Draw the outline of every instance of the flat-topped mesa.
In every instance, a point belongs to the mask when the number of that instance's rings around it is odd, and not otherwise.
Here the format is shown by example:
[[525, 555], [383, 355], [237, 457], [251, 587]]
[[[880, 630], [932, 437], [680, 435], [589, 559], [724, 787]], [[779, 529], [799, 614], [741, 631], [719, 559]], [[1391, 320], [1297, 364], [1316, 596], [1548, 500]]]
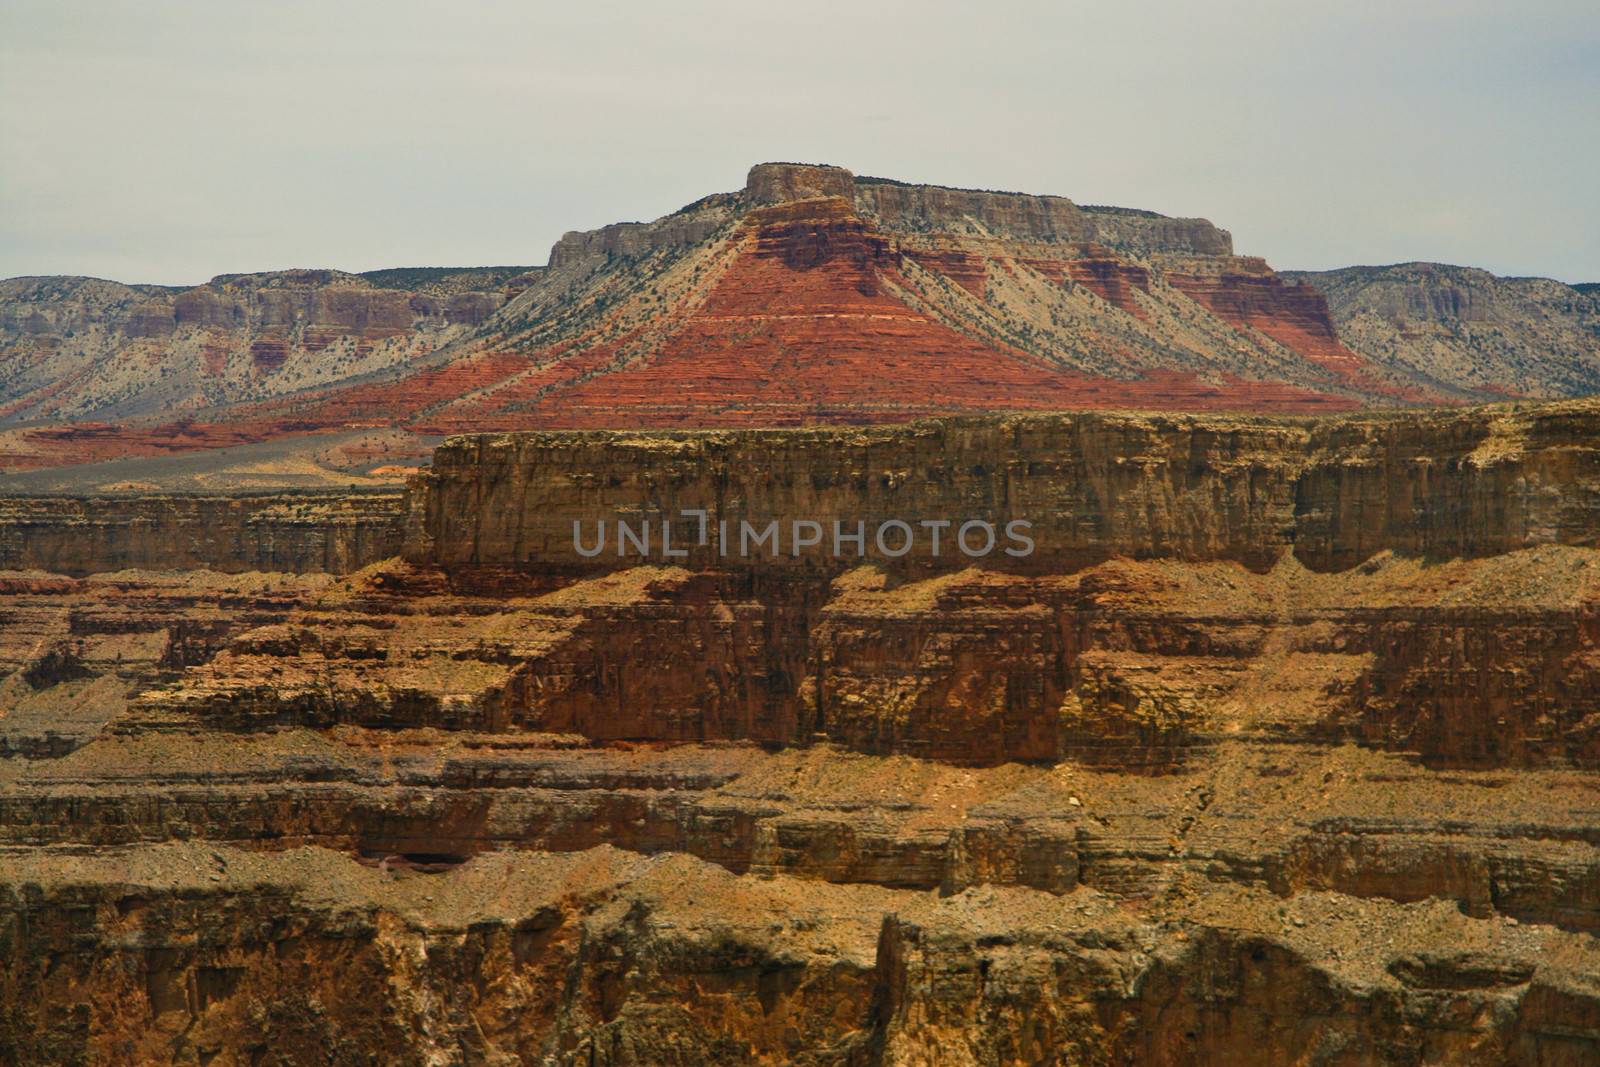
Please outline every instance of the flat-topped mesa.
[[750, 169], [744, 194], [747, 204], [760, 205], [834, 197], [851, 202], [857, 214], [884, 229], [903, 234], [949, 233], [971, 235], [978, 231], [993, 237], [1035, 242], [1097, 243], [1133, 252], [1230, 257], [1233, 251], [1231, 236], [1204, 219], [1171, 218], [1147, 211], [1098, 207], [1085, 209], [1060, 196], [966, 189], [857, 176], [839, 166], [765, 162]]
[[1600, 298], [1549, 278], [1499, 277], [1480, 269], [1436, 263], [1404, 263], [1385, 266], [1361, 266], [1316, 272], [1290, 272], [1284, 276], [1308, 282], [1325, 295], [1340, 337], [1351, 349], [1392, 366], [1411, 367], [1437, 380], [1508, 389], [1519, 395], [1590, 395], [1600, 392]]
[[[413, 482], [407, 518], [406, 558], [458, 570], [507, 568], [582, 573], [652, 562], [703, 568], [792, 572], [835, 572], [865, 562], [928, 572], [982, 565], [1026, 572], [1064, 571], [1113, 557], [1230, 560], [1265, 569], [1291, 551], [1313, 570], [1343, 570], [1386, 550], [1431, 557], [1486, 556], [1544, 544], [1593, 545], [1600, 516], [1600, 401], [1576, 401], [1520, 410], [1504, 407], [1307, 421], [1245, 417], [1082, 413], [949, 418], [891, 427], [778, 431], [525, 433], [452, 437], [437, 451], [433, 469]], [[647, 542], [623, 542], [622, 525]], [[778, 540], [757, 540], [773, 524]]]
[[745, 198], [753, 204], [766, 204], [823, 197], [853, 198], [856, 180], [850, 171], [837, 166], [788, 163], [762, 163], [752, 167], [748, 174], [745, 189]]
[[1083, 208], [1066, 197], [919, 185], [875, 178], [857, 178], [854, 193], [857, 211], [886, 229], [911, 234], [947, 232], [971, 234], [977, 226], [991, 236], [1024, 241], [1094, 243], [1134, 253], [1215, 256], [1232, 256], [1232, 236], [1204, 219], [1166, 217], [1153, 212], [1116, 208]]
[[[400, 269], [357, 276], [319, 270], [224, 278], [185, 292], [72, 279], [0, 281], [0, 400], [0, 422], [40, 424], [5, 441], [0, 468], [33, 468], [169, 450], [170, 427], [119, 426], [93, 440], [64, 435], [51, 419], [119, 418], [194, 406], [206, 409], [205, 433], [183, 433], [182, 451], [314, 431], [393, 426], [428, 434], [568, 428], [691, 428], [886, 423], [966, 412], [1080, 410], [1331, 412], [1363, 405], [1503, 398], [1501, 373], [1460, 385], [1461, 374], [1391, 375], [1382, 358], [1347, 351], [1318, 288], [1286, 285], [1263, 261], [1233, 255], [1230, 236], [1207, 221], [1127, 208], [1086, 207], [1062, 197], [895, 182], [818, 164], [762, 163], [751, 169], [743, 189], [709, 195], [650, 222], [624, 222], [567, 234], [551, 249], [548, 268]], [[1544, 379], [1552, 393], [1583, 376]], [[122, 322], [112, 336], [87, 324]]]
[[124, 331], [131, 337], [166, 337], [186, 327], [237, 330], [287, 331], [302, 328], [323, 343], [347, 334], [377, 340], [415, 330], [425, 319], [438, 318], [453, 324], [477, 324], [504, 301], [505, 295], [494, 272], [482, 272], [481, 289], [456, 287], [453, 291], [421, 292], [410, 288], [381, 286], [363, 276], [330, 269], [296, 269], [261, 273], [220, 275], [203, 285], [177, 291], [156, 291], [132, 308]]
[[[241, 407], [402, 365], [462, 339], [528, 286], [527, 267], [394, 269], [367, 276], [322, 269], [224, 275], [190, 288], [122, 284], [90, 278], [24, 278], [0, 280], [0, 423], [51, 423], [173, 415], [186, 410]], [[75, 456], [101, 459], [93, 450]]]

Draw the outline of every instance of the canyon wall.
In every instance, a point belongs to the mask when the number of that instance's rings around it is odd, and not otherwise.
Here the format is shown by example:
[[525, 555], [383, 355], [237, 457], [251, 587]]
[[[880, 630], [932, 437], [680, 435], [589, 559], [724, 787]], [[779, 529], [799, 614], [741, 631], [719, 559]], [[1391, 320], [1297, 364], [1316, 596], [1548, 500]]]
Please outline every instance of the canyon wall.
[[[1070, 570], [1111, 557], [1234, 560], [1261, 570], [1289, 552], [1315, 570], [1343, 570], [1384, 550], [1433, 556], [1482, 556], [1545, 544], [1593, 545], [1600, 519], [1600, 403], [1580, 401], [1522, 409], [1507, 407], [1306, 420], [1086, 413], [932, 420], [895, 428], [647, 434], [616, 432], [503, 434], [452, 438], [436, 451], [434, 467], [413, 482], [407, 517], [406, 558], [460, 569], [506, 567], [599, 570], [650, 560], [678, 565], [836, 572], [864, 559], [924, 570], [960, 568], [978, 560], [1028, 574]], [[966, 522], [984, 522], [997, 533], [990, 552], [966, 552], [988, 543], [979, 528], [957, 542]], [[651, 536], [647, 550], [617, 537], [618, 522]], [[754, 539], [774, 519], [779, 524], [776, 552]], [[1025, 522], [1031, 551], [1003, 534], [1014, 522]], [[907, 523], [878, 545], [875, 534], [890, 519]], [[576, 551], [574, 524], [587, 550], [608, 539], [592, 557]], [[940, 542], [923, 522], [945, 521]], [[864, 525], [865, 545], [835, 536], [855, 534]], [[805, 531], [795, 545], [795, 522], [817, 523]], [[663, 525], [671, 522], [673, 541], [662, 545]]]
[[160, 495], [0, 497], [0, 569], [33, 569], [76, 575], [133, 568], [346, 573], [399, 552], [403, 503], [400, 492], [370, 491], [331, 494], [310, 492], [227, 495]]
[[[912, 233], [946, 232], [969, 233], [975, 225], [992, 236], [1036, 242], [1094, 242], [1138, 254], [1169, 253], [1224, 257], [1233, 255], [1231, 235], [1204, 219], [1171, 218], [1143, 210], [1080, 206], [1063, 197], [950, 188], [871, 178], [856, 178], [851, 189], [848, 172], [844, 172], [845, 182], [814, 181], [809, 185], [836, 191], [808, 195], [852, 195], [861, 214], [892, 231]], [[798, 199], [791, 189], [786, 197], [766, 191], [779, 183], [766, 166], [753, 169], [747, 188], [761, 199]], [[834, 168], [806, 168], [810, 171], [838, 170]]]
[[1479, 408], [1447, 413], [1401, 413], [1323, 422], [1312, 436], [1306, 468], [1296, 485], [1296, 552], [1309, 566], [1341, 570], [1385, 549], [1438, 557], [1490, 555], [1541, 544], [1595, 545], [1600, 542], [1600, 402], [1578, 401], [1561, 404]]
[[[1267, 1067], [1289, 1063], [1399, 1067], [1421, 1063], [1580, 1067], [1594, 1048], [1595, 998], [1581, 969], [1582, 938], [1475, 924], [1439, 904], [1340, 910], [1337, 897], [1307, 895], [1275, 915], [1260, 897], [1241, 892], [1184, 903], [1162, 918], [1088, 890], [1062, 899], [1015, 889], [942, 897], [872, 886], [833, 886], [793, 877], [746, 879], [683, 857], [650, 859], [606, 847], [568, 855], [491, 855], [445, 878], [400, 880], [318, 849], [259, 854], [234, 848], [175, 844], [153, 848], [131, 871], [96, 855], [78, 863], [42, 856], [14, 867], [29, 892], [0, 891], [0, 943], [15, 962], [0, 979], [0, 1003], [15, 1005], [0, 1043], [10, 1062], [435, 1064], [514, 1063], [616, 1067], [1001, 1065], [1134, 1064], [1144, 1067]], [[1339, 959], [1353, 936], [1374, 941], [1364, 964]], [[97, 995], [93, 1013], [60, 1010], [88, 991]], [[102, 943], [87, 934], [113, 925], [123, 935]]]
[[122, 456], [210, 450], [301, 435], [391, 428], [422, 435], [539, 429], [763, 427], [885, 424], [932, 416], [1052, 410], [1230, 411], [1317, 415], [1355, 409], [1585, 396], [1600, 388], [1595, 358], [1600, 305], [1591, 295], [1546, 279], [1497, 279], [1481, 271], [1424, 263], [1291, 275], [1234, 250], [1230, 233], [1206, 219], [1169, 217], [1144, 209], [1077, 204], [1066, 197], [948, 187], [858, 176], [839, 166], [766, 162], [750, 168], [743, 187], [702, 197], [663, 217], [565, 233], [543, 267], [401, 268], [353, 274], [327, 269], [224, 275], [194, 288], [130, 285], [76, 276], [0, 279], [0, 470], [68, 466]]
[[[405, 553], [340, 575], [131, 569], [77, 576], [0, 568], [0, 952], [0, 1060], [22, 1064], [364, 1063], [1057, 1067], [1061, 1064], [1586, 1067], [1600, 1056], [1600, 837], [1593, 811], [1600, 760], [1600, 547], [1592, 544], [1597, 403], [1303, 421], [1157, 415], [994, 416], [863, 430], [485, 435], [452, 439], [402, 502], [399, 497], [7, 499], [10, 540], [55, 569], [194, 565], [201, 556], [339, 570], [404, 543]], [[710, 521], [1041, 516], [1030, 556], [913, 553], [833, 559], [831, 545], [730, 560], [684, 536], [683, 550], [588, 557], [572, 554], [570, 520], [652, 521], [703, 505]]]
[[[1000, 530], [1013, 520], [1031, 521], [1036, 548], [1024, 563], [1035, 568], [1069, 568], [1115, 554], [1268, 561], [1288, 542], [1292, 529], [1291, 462], [1306, 432], [1298, 426], [1243, 420], [1197, 428], [1184, 419], [1056, 416], [1042, 418], [941, 420], [894, 428], [658, 434], [596, 433], [505, 435], [453, 438], [436, 451], [434, 468], [413, 486], [406, 556], [446, 564], [614, 567], [625, 560], [613, 535], [602, 555], [586, 562], [573, 549], [573, 522], [585, 523], [589, 539], [597, 523], [653, 523], [653, 556], [661, 562], [660, 523], [673, 520], [686, 565], [839, 570], [832, 547], [835, 520], [849, 533], [864, 522], [867, 550], [876, 554], [876, 529], [889, 519], [911, 523], [916, 542], [904, 562], [959, 567], [967, 560], [956, 541], [963, 523], [981, 520]], [[773, 519], [779, 522], [777, 551], [738, 552], [745, 523], [764, 529]], [[703, 509], [714, 535], [727, 523], [726, 546], [696, 544], [698, 521], [678, 517], [682, 509]], [[791, 532], [795, 520], [818, 521], [823, 531], [818, 544], [793, 550]], [[935, 558], [931, 532], [918, 527], [922, 520], [949, 520]], [[1004, 559], [1005, 543], [997, 535], [992, 557]], [[982, 531], [973, 530], [968, 544], [978, 547]]]

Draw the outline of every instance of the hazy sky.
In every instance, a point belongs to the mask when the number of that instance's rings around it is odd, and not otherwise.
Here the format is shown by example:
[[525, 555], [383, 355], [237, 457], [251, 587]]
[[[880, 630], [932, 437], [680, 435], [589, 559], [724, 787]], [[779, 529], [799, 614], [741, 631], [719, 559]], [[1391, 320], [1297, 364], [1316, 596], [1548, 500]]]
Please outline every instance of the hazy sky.
[[1030, 191], [1208, 218], [1233, 232], [1237, 249], [1287, 269], [1429, 259], [1578, 281], [1600, 280], [1600, 9], [1594, 0], [1386, 0], [971, 3], [533, 2], [3, 0], [0, 4], [0, 274], [82, 273], [133, 281], [196, 284], [218, 273], [291, 267], [542, 263], [561, 232], [659, 216], [707, 193], [738, 188], [750, 163], [775, 159], [838, 163], [861, 173], [946, 184]]

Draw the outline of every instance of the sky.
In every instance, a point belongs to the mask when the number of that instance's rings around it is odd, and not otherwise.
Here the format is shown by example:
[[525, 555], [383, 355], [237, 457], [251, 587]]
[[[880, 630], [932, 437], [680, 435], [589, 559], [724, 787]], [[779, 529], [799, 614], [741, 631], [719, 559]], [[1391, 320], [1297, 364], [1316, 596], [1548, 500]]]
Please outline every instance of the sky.
[[562, 232], [660, 216], [708, 193], [740, 188], [749, 165], [766, 160], [825, 162], [900, 180], [1043, 193], [1208, 219], [1233, 232], [1236, 249], [1288, 270], [1428, 259], [1572, 281], [1600, 281], [1600, 9], [1592, 0], [1339, 0], [1154, 0], [952, 3], [577, 2], [364, 0], [5, 0], [0, 6], [0, 275], [85, 274], [133, 282], [195, 285], [218, 274], [295, 267], [540, 264]]

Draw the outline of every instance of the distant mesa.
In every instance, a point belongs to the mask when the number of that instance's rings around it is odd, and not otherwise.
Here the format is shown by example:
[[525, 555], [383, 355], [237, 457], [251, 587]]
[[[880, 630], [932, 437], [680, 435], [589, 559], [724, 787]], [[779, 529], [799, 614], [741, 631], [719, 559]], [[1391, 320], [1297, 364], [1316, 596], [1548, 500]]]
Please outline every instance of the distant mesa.
[[75, 278], [18, 278], [0, 282], [0, 469], [43, 467], [381, 427], [425, 437], [468, 430], [865, 424], [974, 411], [1116, 408], [1298, 412], [1584, 395], [1600, 391], [1600, 294], [1542, 279], [1505, 279], [1468, 268], [1423, 264], [1280, 275], [1259, 257], [1236, 254], [1230, 233], [1205, 219], [1170, 217], [1144, 209], [1078, 205], [1067, 197], [953, 188], [854, 175], [842, 166], [775, 162], [754, 165], [739, 191], [711, 194], [665, 217], [567, 233], [541, 266], [399, 268], [355, 274], [325, 269], [225, 275], [188, 289]]

